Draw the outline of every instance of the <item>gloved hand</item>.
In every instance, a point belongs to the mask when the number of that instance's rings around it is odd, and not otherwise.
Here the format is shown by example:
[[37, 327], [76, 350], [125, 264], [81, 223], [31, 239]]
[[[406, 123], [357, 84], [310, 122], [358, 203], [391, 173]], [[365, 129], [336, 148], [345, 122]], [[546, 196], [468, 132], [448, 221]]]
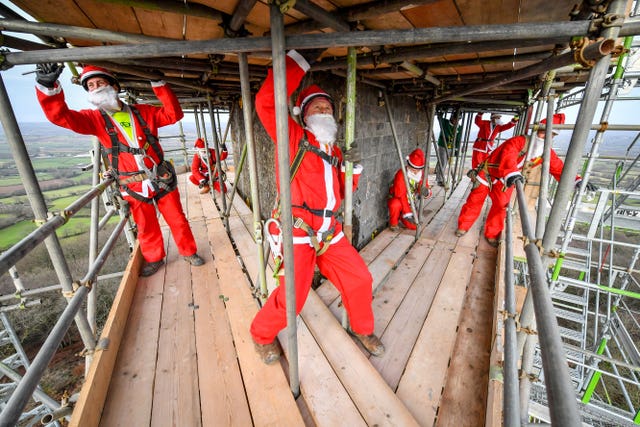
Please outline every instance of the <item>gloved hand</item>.
[[475, 183], [478, 174], [476, 170], [474, 169], [470, 169], [467, 173], [466, 175], [471, 179], [471, 181]]
[[43, 86], [52, 89], [55, 87], [55, 83], [62, 72], [64, 68], [64, 64], [52, 63], [41, 63], [36, 65], [36, 81]]
[[523, 183], [524, 181], [524, 179], [522, 175], [521, 174], [517, 174], [509, 177], [506, 181], [506, 186], [508, 187], [512, 187], [510, 186], [515, 185], [516, 182], [520, 182]]
[[326, 48], [318, 48], [316, 49], [308, 49], [301, 53], [310, 65], [312, 65], [317, 62], [324, 51], [326, 51]]
[[424, 185], [421, 189], [421, 196], [425, 199], [427, 199], [431, 197], [432, 195], [432, 191], [429, 187], [425, 186]]
[[519, 116], [517, 115], [515, 115], [512, 119], [513, 122], [518, 122], [519, 120]]
[[102, 176], [104, 180], [109, 180], [111, 179], [115, 180], [117, 179], [117, 175], [113, 169], [111, 168], [108, 169], [104, 171]]
[[[598, 187], [590, 182], [587, 182], [586, 185], [586, 191], [594, 192], [598, 190]], [[575, 187], [576, 189], [580, 189], [584, 181], [585, 180], [580, 179], [580, 180], [576, 182]]]
[[344, 160], [347, 161], [354, 163], [359, 163], [361, 160], [361, 153], [357, 143], [353, 142], [351, 145], [351, 147], [344, 152]]

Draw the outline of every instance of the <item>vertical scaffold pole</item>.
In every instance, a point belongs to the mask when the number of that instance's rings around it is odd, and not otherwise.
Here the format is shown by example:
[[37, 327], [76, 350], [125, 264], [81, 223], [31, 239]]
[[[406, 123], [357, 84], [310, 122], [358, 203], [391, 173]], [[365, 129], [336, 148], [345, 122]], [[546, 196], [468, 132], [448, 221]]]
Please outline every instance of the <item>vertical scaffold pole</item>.
[[[543, 235], [546, 215], [548, 194], [549, 178], [550, 164], [551, 148], [553, 141], [552, 129], [553, 117], [555, 109], [555, 93], [552, 89], [548, 96], [547, 105], [547, 125], [545, 129], [545, 139], [543, 151], [543, 160], [541, 172], [539, 193], [537, 203], [536, 231], [535, 234], [536, 239], [540, 239]], [[529, 148], [531, 149], [531, 144]]]
[[274, 85], [275, 95], [277, 138], [277, 153], [280, 189], [281, 224], [283, 235], [283, 251], [284, 257], [287, 324], [287, 339], [289, 354], [289, 378], [291, 391], [296, 398], [300, 392], [298, 365], [296, 310], [295, 278], [292, 231], [293, 226], [292, 215], [292, 206], [290, 186], [290, 165], [287, 91], [285, 54], [284, 19], [278, 5], [271, 3], [270, 8], [270, 15]]
[[[90, 230], [89, 253], [89, 258], [88, 263], [89, 267], [94, 263], [98, 253], [98, 241], [99, 223], [100, 219], [99, 214], [99, 206], [100, 199], [96, 197], [91, 200], [91, 215]], [[97, 336], [96, 308], [97, 302], [98, 282], [97, 278], [87, 297], [87, 318], [94, 337]], [[93, 162], [92, 177], [92, 187], [94, 188], [98, 185], [100, 177], [99, 176], [101, 156], [99, 140], [94, 137], [92, 155]], [[91, 363], [85, 363], [85, 368], [86, 374]], [[87, 362], [90, 362], [91, 355], [87, 355]]]
[[[425, 146], [425, 168], [422, 179], [421, 187], [427, 179], [427, 175], [429, 174], [430, 165], [431, 149], [431, 136], [433, 132], [433, 122], [435, 115], [436, 104], [428, 104], [427, 109], [427, 116], [425, 133], [426, 137]], [[422, 214], [422, 205], [423, 199], [421, 196], [418, 203], [418, 214]], [[418, 239], [421, 233], [421, 227], [417, 227], [416, 234], [416, 239]], [[418, 222], [422, 224], [422, 219], [418, 217]], [[437, 156], [437, 150], [436, 153]]]
[[[229, 230], [229, 220], [228, 215], [226, 215], [227, 210], [226, 205], [227, 202], [224, 190], [224, 184], [220, 156], [220, 147], [219, 138], [216, 126], [215, 116], [210, 96], [207, 99], [214, 143], [214, 147], [216, 158], [215, 166], [216, 170], [217, 178], [220, 187], [221, 197], [222, 211], [224, 214], [223, 219], [226, 229]], [[216, 194], [215, 193], [212, 186], [212, 194]], [[210, 177], [212, 177], [212, 173], [210, 172]]]
[[[250, 86], [247, 56], [246, 53], [239, 53], [238, 55], [242, 100], [242, 106], [245, 135], [245, 145], [243, 151], [247, 153], [248, 160], [254, 233], [254, 237], [256, 244], [258, 255], [258, 267], [260, 296], [262, 301], [265, 302], [268, 294], [265, 269], [265, 258], [263, 246], [263, 224], [261, 219], [260, 200], [260, 196], [258, 184], [258, 175], [253, 132], [253, 107]], [[234, 188], [237, 186], [238, 176], [236, 176]]]
[[512, 210], [510, 205], [507, 211], [506, 219], [505, 238], [505, 269], [504, 276], [505, 290], [504, 303], [506, 314], [504, 322], [504, 329], [505, 333], [504, 342], [504, 398], [503, 402], [504, 422], [504, 426], [518, 426], [520, 418], [519, 403], [518, 361], [517, 346], [516, 323], [516, 301], [513, 277], [514, 277], [513, 268], [514, 263], [513, 254], [512, 225]]
[[[355, 47], [349, 47], [347, 57], [347, 71], [346, 94], [347, 98], [345, 120], [345, 150], [349, 150], [354, 142], [355, 136], [355, 119], [356, 97], [356, 59], [357, 55]], [[354, 242], [352, 234], [353, 230], [353, 163], [346, 162], [344, 210], [345, 215], [343, 231], [350, 242]], [[361, 151], [365, 147], [360, 147]]]

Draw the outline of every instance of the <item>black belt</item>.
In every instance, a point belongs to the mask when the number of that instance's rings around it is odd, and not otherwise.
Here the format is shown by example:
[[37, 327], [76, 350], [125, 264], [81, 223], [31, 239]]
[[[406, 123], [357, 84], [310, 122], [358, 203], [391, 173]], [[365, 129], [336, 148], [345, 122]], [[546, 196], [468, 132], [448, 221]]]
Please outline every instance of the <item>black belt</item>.
[[303, 205], [292, 205], [293, 208], [299, 208], [304, 209], [317, 216], [322, 217], [330, 217], [337, 216], [338, 211], [333, 211], [325, 209], [313, 209], [309, 207], [306, 203], [307, 202], [303, 202]]

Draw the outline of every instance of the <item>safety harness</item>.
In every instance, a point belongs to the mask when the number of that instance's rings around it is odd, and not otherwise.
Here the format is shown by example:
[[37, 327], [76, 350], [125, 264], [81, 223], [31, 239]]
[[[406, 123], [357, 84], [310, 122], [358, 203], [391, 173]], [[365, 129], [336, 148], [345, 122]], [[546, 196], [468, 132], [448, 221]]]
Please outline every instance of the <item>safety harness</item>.
[[[335, 156], [331, 156], [309, 142], [305, 132], [299, 144], [295, 155], [290, 167], [290, 182], [292, 182], [299, 168], [306, 153], [310, 152], [318, 156], [332, 166], [338, 168], [341, 163], [339, 158]], [[308, 235], [317, 255], [321, 255], [329, 248], [330, 243], [334, 236], [336, 225], [322, 234], [319, 241], [317, 234], [310, 225], [305, 222], [302, 218], [293, 216], [293, 227], [301, 229]], [[279, 271], [282, 258], [281, 248], [281, 244], [271, 244], [279, 241], [276, 236], [271, 235], [268, 227], [266, 227], [267, 239], [270, 243], [276, 264], [276, 275]], [[338, 212], [325, 209], [312, 209], [304, 201], [302, 205], [291, 205], [295, 208], [300, 208], [308, 211], [314, 215], [322, 217], [334, 217], [339, 221]], [[278, 229], [280, 229], [280, 224], [278, 220], [280, 215], [279, 201], [276, 201], [278, 205], [270, 222], [275, 222]]]
[[[118, 133], [111, 119], [107, 113], [101, 109], [99, 110], [104, 120], [107, 133], [111, 140], [111, 147], [104, 150], [111, 155], [111, 165], [117, 176], [127, 176], [127, 178], [117, 180], [121, 187], [126, 193], [137, 200], [147, 203], [151, 203], [160, 199], [172, 191], [177, 187], [177, 183], [175, 170], [170, 162], [164, 160], [164, 155], [159, 145], [158, 138], [151, 133], [146, 122], [142, 117], [138, 109], [133, 106], [128, 106], [138, 121], [143, 130], [146, 140], [144, 146], [137, 148], [122, 143], [118, 137]], [[148, 157], [154, 164], [153, 168], [148, 172], [139, 170], [131, 172], [120, 172], [118, 166], [118, 158], [121, 151], [133, 155], [142, 155]], [[155, 191], [153, 198], [147, 198], [128, 188], [128, 184], [145, 181], [144, 180], [149, 178]], [[161, 162], [158, 164], [150, 157], [146, 154], [148, 148], [151, 148]]]

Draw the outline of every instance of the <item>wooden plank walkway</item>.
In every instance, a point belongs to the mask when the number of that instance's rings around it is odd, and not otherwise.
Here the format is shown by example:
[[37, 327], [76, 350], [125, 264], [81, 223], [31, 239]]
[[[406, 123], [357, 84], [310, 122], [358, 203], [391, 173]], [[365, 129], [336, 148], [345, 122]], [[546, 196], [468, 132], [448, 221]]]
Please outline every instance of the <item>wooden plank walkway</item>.
[[[383, 357], [372, 357], [341, 327], [342, 311], [339, 293], [328, 280], [311, 293], [298, 319], [298, 351], [301, 394], [296, 400], [289, 389], [287, 361], [270, 366], [263, 365], [254, 350], [248, 327], [259, 307], [253, 296], [257, 270], [257, 250], [253, 241], [252, 213], [240, 199], [233, 200], [229, 223], [231, 242], [211, 195], [202, 195], [181, 176], [180, 185], [184, 205], [205, 264], [197, 269], [182, 261], [172, 240], [167, 238], [167, 265], [154, 276], [133, 281], [132, 302], [119, 351], [110, 354], [115, 364], [104, 405], [98, 402], [91, 405], [94, 419], [104, 426], [129, 425], [175, 425], [188, 426], [233, 425], [381, 426], [484, 425], [489, 383], [489, 362], [494, 326], [494, 285], [496, 250], [481, 239], [482, 219], [463, 238], [454, 236], [459, 209], [466, 197], [466, 184], [458, 188], [445, 199], [440, 188], [424, 209], [421, 237], [406, 231], [394, 232], [385, 229], [360, 251], [373, 276], [375, 331], [388, 349]], [[100, 395], [91, 386], [100, 387], [100, 381], [85, 384], [84, 394]], [[73, 416], [74, 421], [91, 419], [77, 410]], [[288, 348], [284, 332], [279, 336], [286, 355]], [[269, 287], [276, 285], [268, 271]], [[98, 425], [94, 422], [74, 425]]]

